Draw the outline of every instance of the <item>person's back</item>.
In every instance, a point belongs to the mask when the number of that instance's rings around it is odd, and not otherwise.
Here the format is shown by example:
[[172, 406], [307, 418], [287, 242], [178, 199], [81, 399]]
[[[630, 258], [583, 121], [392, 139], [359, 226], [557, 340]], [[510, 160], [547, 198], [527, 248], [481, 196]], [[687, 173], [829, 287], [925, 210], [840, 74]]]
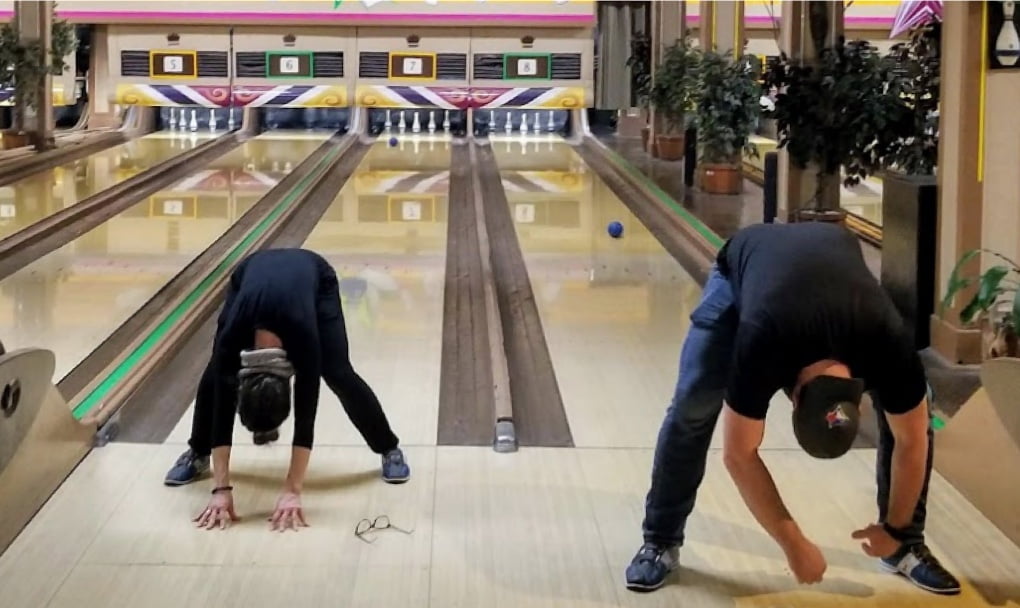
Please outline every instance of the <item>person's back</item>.
[[813, 222], [792, 224], [759, 224], [740, 230], [721, 250], [718, 257], [720, 269], [733, 284], [737, 303], [742, 318], [754, 317], [762, 306], [768, 307], [770, 316], [779, 313], [776, 307], [798, 310], [832, 306], [840, 308], [852, 300], [875, 298], [874, 304], [883, 309], [887, 307], [887, 297], [865, 263], [857, 237], [837, 225]]

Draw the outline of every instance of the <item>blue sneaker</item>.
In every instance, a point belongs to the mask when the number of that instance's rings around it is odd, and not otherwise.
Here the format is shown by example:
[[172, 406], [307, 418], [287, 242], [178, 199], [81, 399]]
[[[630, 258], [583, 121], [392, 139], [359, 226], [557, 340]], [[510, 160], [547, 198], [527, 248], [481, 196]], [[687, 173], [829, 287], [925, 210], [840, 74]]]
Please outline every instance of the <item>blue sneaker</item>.
[[645, 592], [656, 590], [664, 585], [667, 575], [678, 567], [678, 546], [665, 546], [650, 542], [645, 542], [633, 558], [626, 570], [626, 586], [629, 590]]
[[955, 577], [944, 568], [926, 545], [922, 544], [915, 544], [904, 548], [899, 552], [891, 557], [880, 560], [880, 567], [887, 572], [902, 575], [920, 588], [933, 593], [944, 595], [954, 595], [960, 593], [960, 584]]
[[384, 481], [388, 483], [397, 484], [406, 482], [410, 476], [410, 468], [406, 463], [402, 452], [400, 448], [394, 448], [382, 456], [382, 476]]
[[164, 483], [168, 486], [179, 486], [188, 484], [196, 480], [209, 471], [210, 467], [210, 456], [198, 457], [190, 448], [182, 454], [167, 474]]

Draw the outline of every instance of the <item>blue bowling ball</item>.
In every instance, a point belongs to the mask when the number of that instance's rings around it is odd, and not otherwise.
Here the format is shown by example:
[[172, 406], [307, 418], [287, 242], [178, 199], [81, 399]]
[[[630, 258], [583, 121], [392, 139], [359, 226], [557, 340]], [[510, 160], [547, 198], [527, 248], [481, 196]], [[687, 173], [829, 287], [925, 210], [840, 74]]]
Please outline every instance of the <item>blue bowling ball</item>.
[[395, 147], [398, 145], [398, 141], [396, 137], [392, 137], [389, 139], [389, 143], [390, 147]]
[[623, 226], [620, 222], [616, 221], [611, 221], [608, 226], [608, 232], [610, 236], [614, 238], [618, 238], [622, 236], [623, 230]]

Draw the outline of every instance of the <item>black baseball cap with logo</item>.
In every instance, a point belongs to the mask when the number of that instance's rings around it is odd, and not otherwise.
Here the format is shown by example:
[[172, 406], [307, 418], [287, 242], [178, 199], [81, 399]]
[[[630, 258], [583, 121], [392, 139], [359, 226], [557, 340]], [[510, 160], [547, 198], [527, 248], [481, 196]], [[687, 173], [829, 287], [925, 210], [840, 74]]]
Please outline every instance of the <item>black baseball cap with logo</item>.
[[813, 457], [824, 459], [838, 458], [848, 452], [857, 436], [860, 416], [860, 403], [864, 390], [864, 382], [860, 379], [820, 375], [801, 386], [793, 415], [794, 433], [800, 446]]

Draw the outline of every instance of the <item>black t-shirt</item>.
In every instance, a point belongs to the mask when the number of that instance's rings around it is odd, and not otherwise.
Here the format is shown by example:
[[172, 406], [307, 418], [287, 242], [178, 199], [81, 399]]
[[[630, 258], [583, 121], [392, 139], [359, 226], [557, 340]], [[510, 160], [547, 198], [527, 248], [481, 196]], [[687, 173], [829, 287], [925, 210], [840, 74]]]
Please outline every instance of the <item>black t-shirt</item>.
[[339, 304], [325, 299], [338, 298], [337, 279], [334, 271], [322, 257], [310, 251], [299, 249], [271, 249], [256, 252], [239, 264], [232, 275], [226, 301], [219, 318], [213, 351], [217, 382], [213, 424], [213, 447], [230, 445], [236, 409], [236, 375], [240, 366], [240, 351], [253, 348], [256, 329], [263, 329], [278, 335], [294, 368], [294, 446], [311, 448], [314, 437], [314, 424], [320, 388], [321, 356], [318, 325], [319, 311]]
[[926, 392], [926, 376], [920, 359], [904, 329], [903, 321], [886, 293], [866, 265], [857, 238], [839, 226], [821, 223], [759, 224], [739, 231], [720, 251], [717, 258], [719, 270], [731, 282], [739, 318], [726, 402], [739, 414], [756, 419], [764, 419], [771, 398], [778, 390], [792, 388], [802, 367], [825, 358], [845, 362], [854, 377], [861, 378], [883, 409], [892, 414], [904, 413], [919, 405]]

